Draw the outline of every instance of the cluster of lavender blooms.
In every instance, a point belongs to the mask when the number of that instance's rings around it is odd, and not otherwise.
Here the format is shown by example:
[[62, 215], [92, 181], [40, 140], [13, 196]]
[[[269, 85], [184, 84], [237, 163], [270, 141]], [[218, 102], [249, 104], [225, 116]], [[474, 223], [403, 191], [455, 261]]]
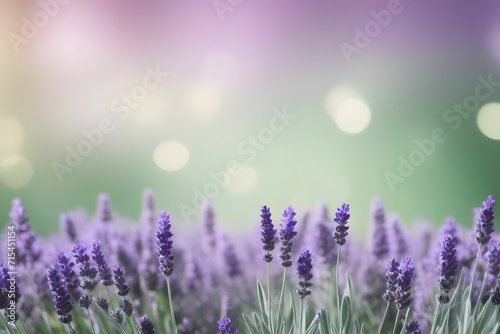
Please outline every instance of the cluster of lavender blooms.
[[[354, 315], [362, 320], [366, 332], [388, 332], [390, 323], [394, 333], [407, 314], [405, 333], [428, 333], [435, 324], [433, 320], [437, 306], [449, 303], [461, 271], [465, 273], [465, 283], [471, 285], [472, 305], [490, 303], [500, 305], [500, 236], [494, 232], [494, 198], [489, 196], [481, 208], [475, 209], [475, 225], [470, 231], [449, 217], [439, 231], [426, 224], [419, 224], [411, 233], [396, 215], [386, 215], [384, 205], [377, 197], [372, 204], [372, 242], [367, 246], [348, 237], [349, 205], [342, 203], [331, 220], [326, 204], [321, 203], [316, 212], [306, 213], [298, 218], [292, 206], [284, 210], [278, 232], [272, 221], [271, 210], [267, 205], [260, 208], [260, 223], [253, 232], [254, 237], [228, 237], [217, 220], [210, 201], [205, 201], [202, 211], [199, 228], [182, 232], [166, 212], [157, 213], [152, 190], [145, 190], [143, 197], [143, 206], [139, 222], [133, 224], [115, 214], [107, 194], [99, 195], [96, 216], [89, 218], [81, 210], [61, 214], [61, 234], [42, 239], [36, 235], [20, 199], [13, 200], [10, 216], [16, 231], [16, 267], [15, 293], [10, 293], [12, 279], [5, 264], [0, 263], [0, 307], [9, 316], [8, 305], [16, 304], [15, 321], [32, 333], [48, 333], [47, 328], [73, 333], [102, 332], [103, 319], [107, 319], [124, 332], [149, 334], [154, 333], [232, 333], [243, 332], [242, 311], [258, 310], [258, 299], [251, 288], [257, 279], [268, 278], [268, 285], [294, 291], [301, 302], [307, 297], [307, 307], [319, 312], [317, 319], [334, 310], [323, 310], [328, 304], [324, 297], [328, 280], [335, 272], [337, 302], [339, 310], [339, 291], [348, 284], [347, 275], [351, 278], [358, 293]], [[0, 253], [5, 262], [7, 249], [6, 239]], [[1, 317], [5, 326], [10, 317]], [[295, 270], [287, 273], [287, 269], [294, 266]], [[279, 257], [279, 264], [272, 261]]]

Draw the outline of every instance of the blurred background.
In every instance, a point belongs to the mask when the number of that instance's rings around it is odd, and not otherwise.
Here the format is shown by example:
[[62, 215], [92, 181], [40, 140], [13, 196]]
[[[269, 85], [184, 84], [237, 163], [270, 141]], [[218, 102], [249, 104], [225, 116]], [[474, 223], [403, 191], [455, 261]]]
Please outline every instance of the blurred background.
[[437, 226], [450, 214], [463, 224], [473, 226], [473, 210], [489, 195], [500, 196], [500, 3], [496, 1], [331, 1], [280, 0], [90, 1], [43, 0], [0, 2], [0, 171], [0, 226], [8, 223], [11, 200], [17, 196], [23, 199], [35, 231], [43, 235], [59, 230], [59, 213], [80, 208], [94, 214], [98, 193], [107, 192], [117, 214], [134, 219], [140, 216], [142, 191], [150, 186], [157, 196], [158, 208], [170, 212], [178, 228], [194, 227], [202, 198], [210, 196], [221, 224], [231, 229], [250, 230], [258, 218], [260, 205], [270, 205], [276, 223], [290, 202], [301, 217], [324, 199], [333, 210], [344, 202], [351, 203], [351, 230], [361, 238], [366, 234], [372, 197], [380, 196], [389, 213], [397, 211], [408, 226], [423, 219]]

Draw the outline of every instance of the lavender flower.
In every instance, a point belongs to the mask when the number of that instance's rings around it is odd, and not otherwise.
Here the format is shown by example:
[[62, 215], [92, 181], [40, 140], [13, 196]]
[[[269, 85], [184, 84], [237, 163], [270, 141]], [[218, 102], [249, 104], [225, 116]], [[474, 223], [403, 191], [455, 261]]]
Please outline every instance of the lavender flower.
[[205, 200], [202, 207], [202, 213], [201, 222], [203, 230], [202, 232], [203, 234], [205, 245], [210, 249], [208, 250], [214, 251], [217, 245], [215, 226], [215, 216], [213, 208], [210, 200], [206, 199]]
[[311, 272], [312, 267], [311, 254], [309, 250], [303, 250], [298, 260], [296, 272], [299, 279], [299, 287], [296, 291], [300, 298], [302, 299], [311, 293], [308, 289], [313, 284], [309, 281], [312, 279], [313, 275]]
[[61, 274], [68, 289], [73, 290], [77, 289], [80, 284], [77, 274], [73, 270], [74, 263], [62, 252], [58, 252], [56, 258], [61, 270]]
[[116, 290], [119, 296], [127, 296], [130, 290], [125, 280], [123, 271], [120, 265], [118, 263], [113, 270], [114, 279], [116, 287]]
[[405, 334], [422, 334], [419, 323], [416, 319], [413, 319], [407, 326], [405, 332]]
[[389, 303], [395, 301], [396, 295], [397, 285], [397, 281], [400, 273], [399, 264], [393, 257], [389, 262], [387, 269], [386, 276], [385, 274], [386, 280], [386, 291], [383, 296], [384, 300]]
[[60, 219], [61, 229], [65, 234], [70, 241], [76, 243], [77, 239], [77, 233], [76, 228], [73, 221], [69, 215], [67, 214], [61, 214]]
[[133, 312], [133, 308], [132, 304], [128, 298], [124, 298], [119, 301], [119, 306], [122, 311], [129, 317], [131, 316]]
[[94, 241], [91, 250], [92, 258], [96, 265], [99, 275], [101, 282], [104, 286], [109, 286], [114, 284], [112, 276], [111, 271], [104, 258], [102, 251], [101, 245], [98, 241]]
[[438, 282], [440, 289], [440, 293], [438, 296], [438, 301], [445, 304], [449, 302], [449, 292], [453, 286], [456, 272], [458, 264], [454, 239], [451, 235], [448, 235], [443, 238], [440, 249], [440, 265], [441, 263], [440, 276]]
[[297, 233], [294, 229], [297, 221], [293, 219], [296, 214], [293, 210], [293, 207], [290, 205], [288, 209], [284, 211], [280, 226], [280, 242], [281, 240], [280, 257], [282, 266], [286, 268], [292, 266], [291, 255], [290, 255], [292, 248], [292, 239]]
[[98, 195], [97, 212], [97, 216], [98, 220], [104, 223], [109, 223], [112, 219], [112, 211], [111, 202], [108, 195], [106, 193], [102, 193]]
[[52, 297], [55, 307], [56, 312], [59, 316], [60, 322], [67, 324], [71, 322], [72, 318], [70, 313], [73, 308], [73, 305], [70, 298], [69, 293], [65, 285], [61, 281], [61, 279], [57, 269], [52, 268], [47, 271], [47, 277], [49, 286], [52, 293]]
[[263, 245], [263, 249], [265, 252], [262, 258], [265, 262], [270, 263], [273, 259], [271, 252], [275, 247], [275, 235], [277, 231], [274, 227], [271, 217], [271, 213], [269, 207], [264, 205], [261, 209], [261, 240]]
[[414, 267], [411, 258], [406, 257], [402, 260], [400, 264], [400, 272], [397, 279], [397, 286], [396, 290], [395, 301], [396, 307], [400, 310], [404, 309], [410, 305], [412, 301], [411, 294], [411, 282], [413, 277]]
[[87, 252], [86, 247], [80, 244], [73, 248], [72, 252], [73, 252], [76, 263], [79, 264], [79, 276], [84, 280], [79, 284], [83, 289], [88, 291], [93, 289], [97, 283], [94, 280], [97, 275], [97, 269], [93, 265]]
[[494, 218], [494, 205], [495, 201], [491, 194], [484, 203], [483, 201], [483, 208], [480, 213], [476, 227], [476, 240], [480, 245], [484, 245], [488, 243], [494, 230], [494, 224], [493, 220]]
[[148, 315], [143, 315], [139, 320], [140, 328], [141, 332], [139, 333], [144, 334], [156, 334], [156, 332], [154, 328], [152, 323], [147, 316]]
[[498, 242], [490, 246], [489, 255], [488, 253], [489, 267], [489, 272], [493, 277], [497, 277], [500, 273], [500, 242]]
[[374, 229], [373, 235], [372, 250], [373, 254], [377, 260], [384, 260], [389, 252], [389, 247], [386, 228], [385, 225], [385, 213], [383, 204], [377, 199], [375, 199], [372, 209], [372, 213]]
[[320, 256], [322, 263], [329, 265], [334, 265], [336, 260], [337, 254], [337, 250], [336, 243], [334, 238], [332, 238], [330, 229], [324, 221], [320, 221], [316, 226], [316, 232], [315, 230], [316, 240], [315, 238], [316, 253]]
[[228, 317], [222, 317], [218, 322], [218, 326], [219, 334], [237, 334], [237, 330], [233, 327], [231, 319]]
[[96, 304], [107, 314], [109, 314], [109, 304], [108, 300], [101, 296], [99, 296], [96, 301]]
[[234, 278], [242, 275], [241, 265], [236, 253], [233, 245], [226, 241], [226, 246], [223, 255], [226, 266], [226, 271], [230, 278]]
[[14, 285], [14, 289], [15, 291], [13, 297], [11, 293], [9, 293], [9, 303], [12, 301], [16, 303], [18, 302], [21, 296], [17, 283], [16, 279], [9, 274], [9, 270], [8, 269], [4, 264], [0, 262], [0, 285], [10, 292], [10, 288], [12, 284]]
[[118, 324], [122, 324], [123, 322], [123, 314], [121, 310], [122, 309], [118, 309], [114, 311], [111, 311], [111, 316]]
[[346, 243], [346, 238], [348, 234], [347, 231], [350, 228], [346, 225], [350, 217], [349, 210], [349, 205], [344, 203], [341, 208], [337, 208], [337, 211], [335, 215], [334, 222], [336, 223], [335, 230], [333, 234], [333, 237], [338, 245], [341, 246]]
[[157, 254], [159, 258], [160, 266], [160, 270], [165, 277], [169, 277], [172, 273], [174, 269], [173, 261], [174, 257], [172, 254], [173, 235], [171, 232], [170, 216], [166, 212], [162, 212], [159, 219], [157, 223], [158, 227], [156, 234]]
[[401, 258], [407, 255], [408, 249], [409, 247], [405, 229], [404, 229], [399, 218], [394, 218], [392, 225], [392, 241], [394, 254], [399, 258]]
[[500, 305], [500, 276], [498, 276], [496, 282], [495, 286], [490, 292], [492, 305]]
[[80, 297], [78, 302], [79, 306], [83, 308], [88, 309], [92, 302], [92, 297], [91, 297], [87, 294], [85, 294]]

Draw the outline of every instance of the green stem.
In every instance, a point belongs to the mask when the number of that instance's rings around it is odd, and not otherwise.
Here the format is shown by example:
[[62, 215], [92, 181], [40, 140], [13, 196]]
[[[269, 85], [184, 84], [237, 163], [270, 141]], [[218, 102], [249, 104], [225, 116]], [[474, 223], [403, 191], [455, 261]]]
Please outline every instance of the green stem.
[[303, 298], [301, 298], [300, 301], [300, 325], [299, 330], [302, 334], [303, 331], [302, 329], [303, 323]]
[[2, 323], [4, 324], [6, 328], [9, 333], [13, 333], [12, 332], [10, 327], [4, 318], [4, 316], [0, 314], [0, 318], [2, 319]]
[[438, 315], [440, 312], [442, 305], [439, 301], [437, 306], [433, 321], [432, 326], [430, 333], [434, 333], [434, 331], [437, 325]]
[[271, 308], [271, 303], [270, 284], [270, 277], [269, 266], [269, 262], [267, 262], [267, 285], [268, 303], [268, 325], [270, 330], [272, 331]]
[[278, 307], [277, 321], [276, 326], [277, 333], [279, 333], [279, 329], [281, 328], [281, 320], [282, 314], [281, 305], [283, 301], [284, 293], [285, 288], [287, 271], [287, 267], [285, 267], [284, 270], [283, 280]]
[[[478, 251], [474, 268], [472, 279], [470, 286], [471, 286], [471, 292], [472, 290], [472, 289], [476, 273], [478, 265], [480, 255], [482, 246], [480, 243]], [[471, 295], [471, 302], [472, 300], [472, 292]]]
[[87, 312], [91, 325], [93, 333], [96, 334], [93, 321], [92, 321], [90, 313], [87, 307], [86, 311], [87, 309]]
[[336, 282], [336, 289], [337, 305], [338, 317], [340, 325], [339, 331], [341, 332], [342, 331], [342, 327], [340, 313], [340, 309], [339, 286], [338, 282], [339, 264], [340, 254], [341, 250], [341, 246], [339, 244], [338, 249], [337, 257], [336, 270], [335, 280]]
[[390, 302], [387, 302], [387, 305], [382, 319], [378, 330], [378, 334], [381, 334], [382, 330], [385, 320], [385, 319], [387, 315], [390, 304]]
[[479, 303], [480, 303], [482, 294], [485, 286], [486, 280], [488, 275], [489, 259], [488, 259], [486, 268], [487, 268], [485, 272], [482, 284], [479, 295], [478, 300], [476, 304], [476, 308], [477, 308]]
[[167, 289], [169, 302], [171, 314], [173, 331], [174, 334], [177, 334], [177, 329], [174, 312], [172, 304], [171, 293], [171, 291], [169, 281], [169, 277], [166, 277], [167, 285]]
[[68, 323], [67, 325], [69, 329], [71, 334], [76, 334], [76, 330], [72, 327], [71, 323]]
[[395, 321], [393, 330], [392, 334], [395, 334], [396, 332], [397, 325], [399, 317], [400, 310], [398, 309]]

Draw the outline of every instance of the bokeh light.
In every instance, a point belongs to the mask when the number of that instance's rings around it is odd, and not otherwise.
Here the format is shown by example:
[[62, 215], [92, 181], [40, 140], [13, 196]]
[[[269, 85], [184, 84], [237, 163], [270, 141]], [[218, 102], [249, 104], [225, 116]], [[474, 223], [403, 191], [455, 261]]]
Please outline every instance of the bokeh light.
[[158, 167], [166, 171], [177, 171], [183, 168], [187, 165], [190, 156], [189, 151], [187, 147], [181, 143], [177, 141], [165, 141], [156, 148], [154, 152], [154, 161]]
[[214, 86], [207, 83], [198, 83], [189, 88], [185, 96], [185, 101], [187, 109], [193, 117], [200, 119], [205, 119], [213, 116], [220, 111], [221, 105], [221, 100], [220, 91]]
[[5, 185], [10, 188], [15, 189], [19, 189], [25, 187], [31, 180], [33, 176], [34, 169], [30, 161], [24, 157], [19, 155], [10, 155], [0, 160], [0, 178]]
[[489, 138], [496, 140], [500, 140], [500, 103], [489, 103], [480, 108], [477, 117], [477, 123], [480, 130], [483, 134]]
[[367, 104], [360, 98], [359, 98], [357, 93], [349, 87], [341, 86], [342, 87], [335, 88], [327, 95], [326, 102], [326, 107], [328, 112], [335, 123], [342, 131], [351, 134], [356, 134], [365, 130], [369, 124], [371, 119], [371, 111]]

